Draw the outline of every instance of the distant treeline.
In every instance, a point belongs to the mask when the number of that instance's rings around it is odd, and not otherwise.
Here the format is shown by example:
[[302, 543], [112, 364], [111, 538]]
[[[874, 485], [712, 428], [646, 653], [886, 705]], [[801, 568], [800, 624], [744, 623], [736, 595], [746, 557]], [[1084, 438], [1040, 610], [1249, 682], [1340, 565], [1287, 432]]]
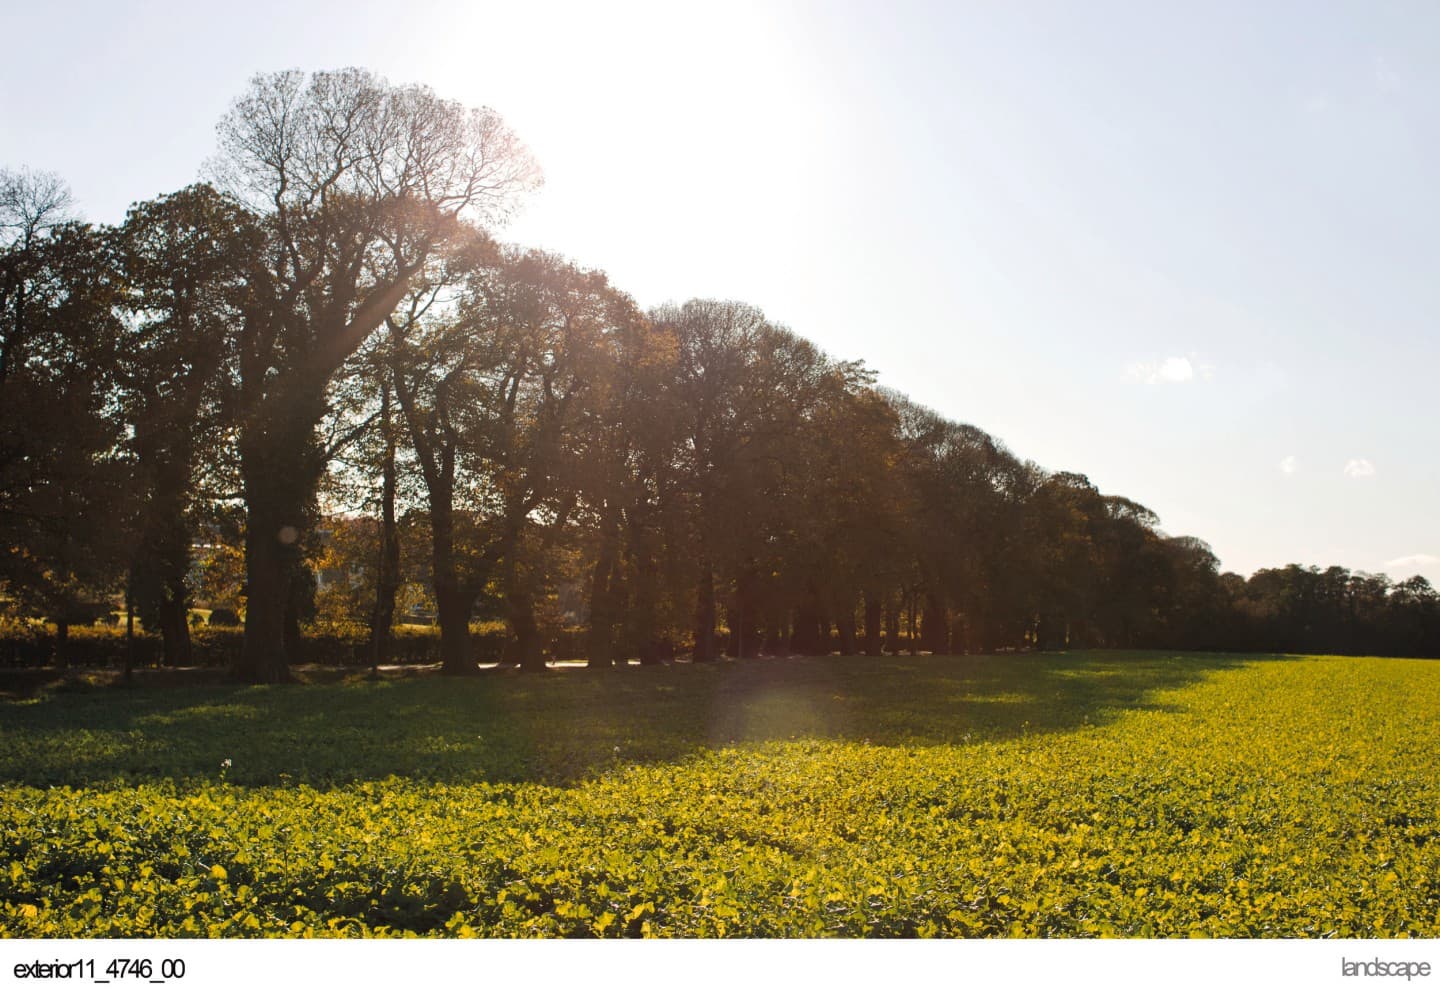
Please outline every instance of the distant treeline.
[[[122, 599], [162, 639], [167, 662], [190, 659], [189, 612], [197, 596], [245, 610], [236, 675], [254, 681], [284, 680], [318, 600], [368, 626], [370, 660], [389, 658], [391, 626], [408, 598], [434, 610], [446, 670], [473, 672], [472, 618], [504, 618], [509, 663], [541, 665], [554, 631], [580, 624], [589, 662], [770, 653], [879, 652], [913, 645], [932, 652], [1103, 646], [1440, 655], [1437, 597], [1426, 582], [1294, 567], [1223, 576], [1204, 541], [1164, 535], [1150, 509], [1016, 457], [979, 428], [953, 422], [882, 387], [860, 363], [837, 361], [744, 303], [699, 300], [643, 312], [601, 274], [545, 253], [498, 244], [484, 231], [540, 180], [530, 155], [491, 111], [466, 110], [420, 87], [394, 87], [362, 70], [257, 77], [221, 122], [214, 181], [136, 205], [116, 228], [70, 221], [65, 186], [48, 174], [0, 173], [0, 581], [18, 611], [56, 620], [60, 642], [87, 605]], [[359, 547], [337, 552], [339, 531]], [[336, 577], [318, 589], [317, 566]]]

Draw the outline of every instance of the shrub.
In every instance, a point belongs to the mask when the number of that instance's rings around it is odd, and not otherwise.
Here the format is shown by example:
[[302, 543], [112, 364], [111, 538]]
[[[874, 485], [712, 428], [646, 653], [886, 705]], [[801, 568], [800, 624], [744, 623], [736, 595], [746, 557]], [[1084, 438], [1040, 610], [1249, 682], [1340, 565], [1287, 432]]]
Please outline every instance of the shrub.
[[[305, 628], [293, 664], [343, 667], [362, 666], [370, 663], [369, 631], [359, 624], [322, 624]], [[0, 667], [38, 667], [61, 664], [54, 628], [40, 623], [11, 619], [0, 625]], [[243, 647], [243, 633], [234, 612], [221, 607], [212, 613], [208, 624], [191, 629], [192, 660], [195, 666], [225, 668], [237, 664]], [[128, 652], [124, 628], [73, 627], [67, 640], [65, 665], [83, 668], [122, 668]], [[402, 665], [434, 664], [441, 660], [439, 629], [433, 626], [397, 625], [392, 633], [391, 663]], [[481, 664], [500, 662], [508, 636], [504, 622], [486, 621], [470, 625], [471, 656]], [[548, 643], [549, 658], [571, 659], [584, 657], [583, 628], [555, 631]], [[134, 639], [135, 665], [143, 667], [160, 665], [164, 651], [159, 634], [138, 630]]]

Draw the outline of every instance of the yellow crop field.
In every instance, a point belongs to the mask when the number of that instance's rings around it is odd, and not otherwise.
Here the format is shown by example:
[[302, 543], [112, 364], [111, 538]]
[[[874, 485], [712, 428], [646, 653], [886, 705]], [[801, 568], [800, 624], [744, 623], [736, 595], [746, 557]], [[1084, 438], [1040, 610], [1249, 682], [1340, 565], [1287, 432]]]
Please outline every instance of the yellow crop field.
[[812, 659], [444, 681], [437, 678], [308, 687], [105, 690], [0, 702], [0, 936], [548, 935], [653, 936], [1440, 936], [1440, 663], [1410, 660], [1091, 653], [996, 658]]

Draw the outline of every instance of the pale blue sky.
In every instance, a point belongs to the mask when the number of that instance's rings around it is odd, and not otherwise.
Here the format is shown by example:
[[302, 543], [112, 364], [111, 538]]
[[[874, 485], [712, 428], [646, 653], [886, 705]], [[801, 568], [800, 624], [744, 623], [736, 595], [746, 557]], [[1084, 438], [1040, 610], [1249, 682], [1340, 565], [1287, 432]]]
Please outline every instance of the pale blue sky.
[[127, 204], [192, 182], [213, 150], [213, 124], [255, 71], [359, 65], [500, 111], [538, 153], [549, 183], [505, 234], [605, 269], [644, 305], [701, 295], [746, 299], [840, 357], [866, 359], [887, 383], [955, 418], [976, 424], [1047, 467], [1085, 472], [1101, 488], [1150, 505], [1168, 532], [1199, 535], [1237, 572], [1294, 562], [1440, 578], [1440, 431], [1434, 417], [1440, 347], [1434, 326], [1440, 300], [1440, 8], [1433, 4], [1133, 3], [498, 5], [432, 2], [413, 4], [52, 4], [0, 10], [8, 57], [0, 63], [0, 164], [53, 170], [68, 179], [88, 219], [119, 221]]

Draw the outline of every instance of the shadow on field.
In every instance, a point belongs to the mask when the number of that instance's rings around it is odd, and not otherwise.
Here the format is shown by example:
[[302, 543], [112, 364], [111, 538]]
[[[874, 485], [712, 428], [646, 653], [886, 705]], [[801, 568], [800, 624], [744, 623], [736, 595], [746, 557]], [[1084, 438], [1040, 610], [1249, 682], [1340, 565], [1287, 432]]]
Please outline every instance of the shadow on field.
[[194, 779], [258, 785], [306, 782], [321, 785], [394, 775], [439, 781], [568, 783], [618, 765], [678, 760], [698, 749], [798, 738], [821, 738], [906, 746], [992, 741], [1108, 723], [1127, 711], [1160, 708], [1153, 696], [1248, 662], [1235, 655], [1097, 652], [1005, 656], [788, 659], [591, 671], [576, 669], [539, 674], [497, 673], [460, 681], [437, 676], [313, 686], [96, 689], [0, 703], [0, 782], [40, 785]]

